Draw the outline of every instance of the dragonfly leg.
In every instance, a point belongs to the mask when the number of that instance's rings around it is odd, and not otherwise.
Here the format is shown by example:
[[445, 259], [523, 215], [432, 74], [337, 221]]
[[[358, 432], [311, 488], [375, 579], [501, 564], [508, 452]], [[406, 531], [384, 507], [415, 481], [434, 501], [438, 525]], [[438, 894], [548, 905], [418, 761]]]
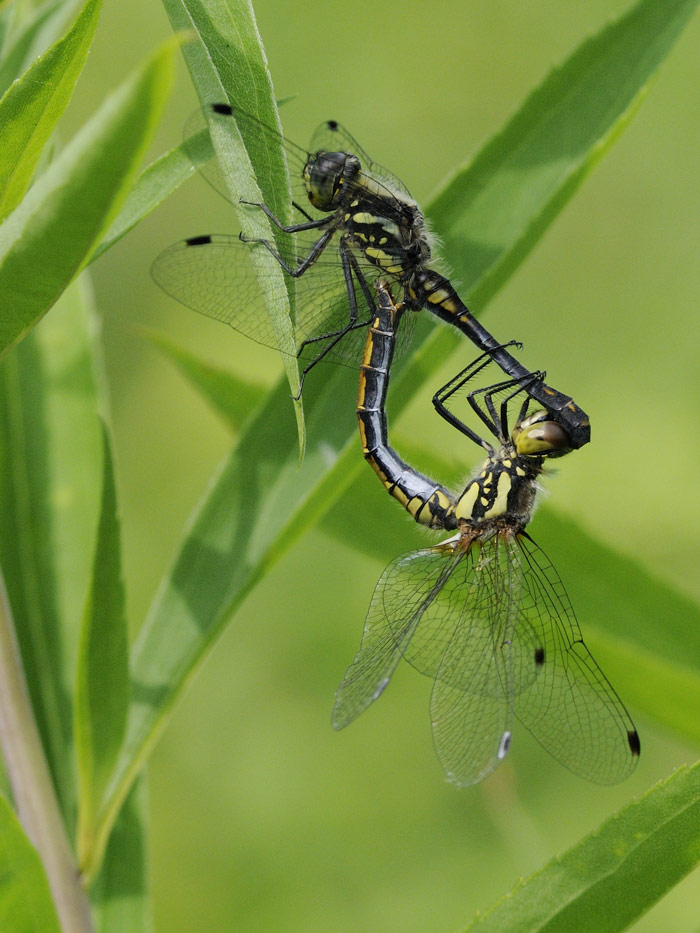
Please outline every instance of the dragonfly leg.
[[[264, 203], [241, 200], [238, 203], [248, 206], [256, 207], [262, 210], [263, 212], [274, 225], [283, 232], [291, 234], [312, 229], [319, 229], [329, 224], [334, 219], [334, 215], [314, 220], [310, 218], [307, 222], [298, 224], [286, 225], [281, 222]], [[309, 217], [309, 215], [295, 204], [294, 205], [304, 216]]]
[[260, 238], [247, 238], [241, 233], [238, 238], [243, 242], [248, 244], [255, 243], [259, 244], [265, 248], [279, 264], [287, 274], [294, 278], [301, 276], [309, 269], [322, 253], [329, 243], [334, 231], [326, 231], [314, 245], [306, 257], [303, 258], [296, 267], [291, 267], [268, 240]]
[[[490, 451], [491, 445], [470, 428], [447, 407], [448, 400], [457, 394], [472, 379], [488, 366], [492, 358], [492, 351], [489, 350], [479, 356], [435, 393], [432, 400], [437, 412], [449, 423], [476, 443]], [[473, 396], [479, 393], [468, 393], [467, 398], [475, 412], [491, 433], [498, 434], [496, 413], [491, 411], [491, 417], [473, 400]], [[517, 341], [511, 341], [506, 344], [500, 345], [497, 349], [516, 345], [520, 346]], [[511, 379], [507, 385], [513, 384]]]
[[300, 345], [297, 358], [299, 358], [307, 346], [328, 339], [330, 340], [329, 344], [302, 370], [300, 382], [300, 389], [298, 395], [292, 396], [295, 401], [300, 398], [305, 377], [348, 333], [354, 330], [366, 327], [370, 322], [369, 318], [368, 320], [348, 324], [339, 331], [305, 339]]

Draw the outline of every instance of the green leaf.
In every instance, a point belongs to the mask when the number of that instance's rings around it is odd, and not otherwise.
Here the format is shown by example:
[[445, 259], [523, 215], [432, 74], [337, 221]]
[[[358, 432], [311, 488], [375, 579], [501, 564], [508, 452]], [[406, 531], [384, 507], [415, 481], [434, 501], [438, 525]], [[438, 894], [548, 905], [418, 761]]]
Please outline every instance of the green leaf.
[[569, 931], [603, 933], [626, 929], [694, 868], [700, 859], [700, 764], [689, 769], [683, 768], [612, 818], [561, 857], [554, 859], [534, 875], [518, 884], [503, 900], [484, 916], [478, 916], [467, 929], [477, 931]]
[[[195, 165], [209, 161], [214, 155], [211, 139], [208, 132], [201, 131], [159, 158], [144, 171], [133, 187], [124, 205], [106, 233], [102, 242], [90, 258], [91, 263], [149, 214], [195, 172]], [[287, 212], [286, 204], [283, 213]]]
[[[341, 458], [355, 419], [351, 403], [345, 412], [338, 410], [337, 398], [351, 398], [356, 374], [345, 367], [336, 367], [329, 384], [322, 387], [318, 382], [311, 385], [307, 396], [310, 436], [319, 439], [310, 445], [302, 465], [298, 464], [295, 426], [289, 417], [287, 383], [277, 385], [266, 404], [254, 413], [241, 435], [240, 443], [225, 462], [192, 522], [182, 549], [158, 593], [132, 652], [132, 700], [126, 738], [110, 788], [103, 815], [103, 843], [124, 795], [158, 737], [186, 683], [194, 676], [212, 643], [232, 613], [267, 568], [305, 529], [309, 528], [338, 493], [329, 466]], [[354, 456], [351, 465], [361, 467], [361, 458]]]
[[53, 311], [26, 339], [0, 362], [0, 527], [0, 563], [3, 567], [33, 707], [67, 825], [75, 821], [71, 698], [74, 680], [79, 626], [87, 587], [99, 499], [100, 443], [87, 317], [88, 296], [79, 282], [69, 288]]
[[69, 32], [31, 65], [29, 69], [10, 87], [0, 102], [0, 124], [3, 128], [3, 146], [0, 152], [0, 220], [4, 219], [19, 203], [28, 188], [41, 153], [71, 98], [76, 83], [85, 63], [95, 32], [101, 8], [101, 0], [86, 0], [84, 7]]
[[136, 782], [122, 808], [111, 835], [99, 876], [91, 892], [91, 898], [96, 916], [96, 926], [100, 933], [146, 933], [151, 930], [148, 878], [148, 862], [146, 845], [147, 805], [146, 783], [143, 775]]
[[262, 386], [246, 381], [223, 369], [216, 367], [201, 360], [165, 337], [154, 332], [146, 332], [149, 339], [162, 350], [200, 392], [214, 409], [222, 416], [233, 430], [238, 430], [265, 397], [266, 391]]
[[[66, 19], [66, 12], [71, 12], [63, 0], [50, 0], [23, 17], [18, 12], [18, 4], [8, 2], [2, 10], [5, 42], [0, 41], [0, 95], [4, 94], [9, 86], [45, 49], [58, 35]], [[19, 27], [15, 26], [15, 20], [21, 20]]]
[[0, 796], [0, 929], [20, 933], [61, 933], [46, 877], [39, 856], [25, 834], [14, 813], [5, 799]]
[[[165, 725], [173, 707], [194, 674], [225, 621], [270, 564], [341, 497], [363, 467], [353, 413], [357, 374], [340, 367], [321, 388], [317, 379], [308, 387], [310, 451], [301, 469], [294, 468], [289, 423], [284, 419], [285, 393], [280, 387], [256, 414], [193, 517], [179, 553], [152, 606], [135, 648], [132, 672], [134, 691], [126, 739], [104, 809], [104, 838], [126, 792]], [[549, 102], [560, 123], [539, 124], [535, 136], [523, 120], [517, 125], [530, 146], [531, 160], [516, 177], [522, 193], [530, 192], [530, 219], [538, 233], [574, 191], [568, 177], [561, 178], [557, 194], [534, 183], [553, 143], [581, 113], [583, 99], [555, 81], [558, 97]], [[625, 68], [641, 57], [649, 67], [634, 72], [638, 90], [658, 64], [649, 49], [670, 50], [669, 29], [637, 29], [637, 19], [631, 14], [587, 44], [586, 81], [579, 74], [579, 84], [592, 98], [601, 94], [600, 66], [608, 62], [610, 29], [628, 39], [617, 47]], [[453, 346], [452, 334], [443, 327], [429, 339], [415, 341], [416, 350], [397, 366], [392, 381], [392, 410], [394, 417], [420, 388], [424, 379]], [[517, 226], [508, 237], [503, 205], [499, 216], [504, 235], [489, 252], [490, 265], [503, 277], [522, 257], [521, 238]], [[630, 99], [630, 87], [626, 82], [606, 108], [607, 122], [588, 127], [587, 148], [591, 152], [599, 146], [602, 135], [609, 143], [611, 127], [620, 127]], [[694, 4], [676, 2], [656, 6], [678, 32]], [[483, 198], [502, 182], [501, 167], [496, 163], [490, 176], [480, 167]], [[510, 185], [515, 220], [521, 200]], [[425, 339], [430, 329], [425, 315], [418, 330]], [[467, 288], [475, 284], [474, 274], [463, 275]], [[646, 0], [636, 10], [646, 10], [652, 5]], [[474, 228], [471, 235], [478, 239], [481, 230]], [[518, 144], [512, 129], [511, 142]], [[471, 176], [463, 172], [462, 183]]]
[[102, 241], [90, 258], [91, 263], [132, 229], [185, 181], [194, 174], [195, 169], [190, 156], [194, 155], [205, 161], [213, 155], [210, 137], [203, 131], [196, 137], [190, 137], [186, 143], [181, 144], [162, 156], [144, 170], [130, 191], [126, 201], [104, 236]]
[[53, 304], [87, 260], [125, 198], [157, 122], [170, 86], [174, 45], [172, 41], [163, 46], [151, 60], [106, 100], [98, 112], [83, 128], [31, 188], [22, 202], [0, 227], [0, 289], [4, 302], [4, 312], [0, 320], [0, 349], [5, 350], [19, 340]]
[[124, 736], [129, 698], [128, 640], [125, 612], [125, 599], [121, 573], [120, 528], [109, 436], [103, 426], [103, 478], [101, 511], [90, 586], [86, 602], [77, 667], [74, 726], [79, 785], [78, 843], [79, 863], [83, 860], [91, 847], [94, 822], [105, 788]]
[[[199, 41], [185, 45], [183, 51], [196, 90], [203, 105], [228, 100], [268, 125], [280, 127], [270, 75], [250, 4], [241, 0], [218, 0], [206, 4], [197, 0], [163, 0], [173, 28], [177, 30], [194, 29]], [[291, 192], [282, 142], [273, 151], [269, 139], [249, 130], [244, 138], [212, 124], [211, 132], [214, 148], [235, 205], [241, 201], [264, 202], [282, 222], [289, 222], [291, 215]], [[270, 300], [264, 311], [270, 316], [293, 399], [299, 395], [299, 374], [290, 308], [294, 301], [294, 284], [281, 270], [252, 254], [251, 259], [267, 282], [263, 292]], [[239, 210], [240, 227], [248, 237], [274, 242], [281, 232], [273, 227], [263, 213]], [[299, 399], [294, 404], [301, 456], [305, 448], [305, 431], [302, 405]], [[272, 275], [277, 278], [272, 298]]]

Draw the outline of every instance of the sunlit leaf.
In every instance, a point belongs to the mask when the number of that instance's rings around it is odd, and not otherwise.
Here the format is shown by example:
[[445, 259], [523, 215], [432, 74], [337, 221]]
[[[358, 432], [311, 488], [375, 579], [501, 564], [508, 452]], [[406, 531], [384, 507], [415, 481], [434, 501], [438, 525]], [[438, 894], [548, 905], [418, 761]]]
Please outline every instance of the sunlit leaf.
[[470, 924], [469, 931], [567, 931], [602, 933], [625, 930], [696, 866], [700, 860], [700, 764], [690, 769], [682, 769], [627, 807], [562, 856], [554, 859], [529, 878], [521, 882], [493, 909]]
[[0, 562], [3, 567], [34, 711], [66, 821], [71, 826], [74, 820], [75, 777], [73, 772], [71, 695], [73, 688], [79, 626], [88, 582], [99, 501], [100, 449], [96, 386], [93, 377], [87, 316], [89, 297], [84, 286], [75, 282], [64, 294], [52, 314], [0, 363], [0, 521], [4, 532], [0, 537]]
[[39, 856], [25, 834], [14, 813], [5, 799], [0, 797], [0, 928], [15, 933], [61, 933], [46, 877]]
[[128, 646], [124, 589], [121, 576], [120, 528], [110, 442], [105, 428], [103, 432], [103, 470], [101, 510], [94, 556], [91, 583], [86, 600], [76, 678], [74, 729], [79, 782], [78, 845], [79, 856], [90, 848], [94, 822], [104, 790], [123, 738], [126, 722], [129, 693]]
[[0, 101], [0, 125], [2, 129], [3, 145], [0, 151], [0, 220], [4, 219], [18, 204], [29, 186], [34, 171], [43, 149], [70, 100], [77, 80], [81, 73], [96, 29], [102, 0], [86, 0], [84, 7], [69, 32], [31, 65], [29, 69], [12, 85]]
[[169, 42], [102, 104], [100, 108], [34, 184], [21, 203], [0, 226], [0, 292], [3, 296], [4, 310], [0, 320], [0, 348], [5, 351], [19, 340], [47, 312], [87, 260], [125, 198], [156, 125], [170, 87], [175, 43]]
[[[260, 38], [250, 5], [240, 1], [214, 0], [205, 4], [199, 0], [164, 0], [164, 5], [174, 30], [193, 29], [199, 41], [187, 44], [183, 49], [195, 89], [203, 105], [228, 101], [270, 126], [279, 125], [272, 84]], [[266, 203], [278, 218], [289, 224], [291, 215], [291, 197], [286, 163], [281, 142], [275, 149], [262, 134], [249, 131], [245, 137], [238, 138], [212, 127], [212, 139], [219, 163], [235, 204], [241, 200]], [[270, 303], [260, 312], [269, 314], [289, 383], [291, 396], [296, 399], [299, 394], [299, 375], [290, 310], [290, 289], [294, 287], [278, 268], [266, 263], [260, 270], [266, 277], [265, 293]], [[240, 227], [247, 236], [274, 242], [279, 233], [262, 213], [239, 210]], [[301, 456], [306, 446], [302, 402], [298, 400], [293, 403], [298, 426]], [[275, 280], [274, 297], [271, 286]]]
[[211, 140], [203, 131], [198, 138], [189, 140], [166, 153], [145, 169], [133, 186], [126, 201], [106, 232], [100, 244], [89, 259], [91, 263], [134, 227], [196, 171], [190, 156], [199, 153], [202, 160], [212, 156]]

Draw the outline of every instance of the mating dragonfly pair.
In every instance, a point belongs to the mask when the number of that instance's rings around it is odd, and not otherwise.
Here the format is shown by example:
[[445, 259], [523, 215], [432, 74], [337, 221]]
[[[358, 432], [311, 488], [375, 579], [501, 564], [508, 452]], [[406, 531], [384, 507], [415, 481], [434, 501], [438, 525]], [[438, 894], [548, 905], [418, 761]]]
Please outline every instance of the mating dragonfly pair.
[[[473, 317], [448, 280], [431, 268], [431, 248], [422, 213], [401, 182], [371, 159], [336, 122], [321, 125], [308, 151], [298, 148], [253, 117], [224, 105], [213, 105], [207, 119], [268, 139], [272, 147], [283, 143], [297, 190], [292, 199], [299, 221], [285, 225], [265, 203], [250, 204], [250, 210], [262, 210], [274, 227], [274, 240], [217, 235], [198, 236], [173, 245], [156, 259], [152, 270], [155, 281], [177, 300], [238, 330], [261, 343], [276, 346], [276, 337], [261, 305], [280, 266], [294, 285], [295, 329], [303, 378], [322, 359], [361, 366], [358, 412], [364, 455], [387, 489], [421, 525], [457, 533], [439, 545], [393, 560], [379, 581], [366, 620], [362, 644], [337, 693], [332, 722], [337, 729], [349, 723], [382, 693], [401, 657], [433, 680], [431, 715], [436, 751], [449, 779], [462, 786], [480, 781], [498, 765], [510, 747], [514, 717], [520, 720], [550, 753], [577, 774], [601, 783], [614, 783], [629, 775], [639, 755], [640, 741], [627, 711], [584, 644], [571, 605], [556, 571], [525, 530], [532, 514], [538, 478], [547, 460], [584, 445], [591, 438], [588, 418], [570, 397], [546, 385], [543, 374], [527, 370]], [[426, 309], [460, 329], [483, 354], [434, 396], [435, 407], [453, 426], [488, 452], [486, 463], [458, 498], [408, 465], [389, 446], [385, 403], [393, 354], [406, 340], [414, 313]], [[497, 443], [482, 438], [450, 409], [453, 401], [490, 363], [498, 364], [509, 379], [468, 391], [466, 401]], [[199, 167], [209, 182], [226, 197], [231, 197], [215, 159]], [[519, 411], [511, 430], [510, 410], [517, 401]]]

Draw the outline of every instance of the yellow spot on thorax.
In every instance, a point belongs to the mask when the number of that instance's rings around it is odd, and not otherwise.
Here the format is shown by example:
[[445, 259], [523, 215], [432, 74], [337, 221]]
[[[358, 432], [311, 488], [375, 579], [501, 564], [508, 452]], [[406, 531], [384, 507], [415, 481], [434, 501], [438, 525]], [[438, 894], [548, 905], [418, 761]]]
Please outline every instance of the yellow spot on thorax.
[[501, 516], [507, 511], [508, 495], [512, 486], [511, 476], [506, 472], [502, 472], [498, 479], [496, 498], [491, 508], [486, 514], [489, 518]]
[[472, 481], [472, 483], [467, 487], [457, 503], [455, 510], [456, 519], [471, 519], [474, 507], [480, 491], [480, 487], [478, 481]]

